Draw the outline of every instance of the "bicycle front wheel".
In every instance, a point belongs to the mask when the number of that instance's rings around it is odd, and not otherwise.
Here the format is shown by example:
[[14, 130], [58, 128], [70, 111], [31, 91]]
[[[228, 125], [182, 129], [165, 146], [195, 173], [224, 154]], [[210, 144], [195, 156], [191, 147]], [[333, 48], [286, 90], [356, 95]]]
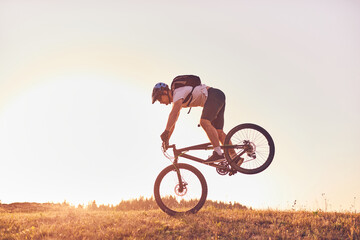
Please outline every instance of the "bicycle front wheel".
[[[247, 174], [255, 174], [261, 172], [267, 168], [271, 163], [274, 157], [275, 149], [274, 142], [269, 133], [263, 128], [257, 125], [249, 123], [241, 124], [235, 127], [226, 135], [225, 142], [225, 146], [230, 146], [224, 150], [225, 156], [231, 166], [236, 170], [242, 173]], [[234, 152], [238, 155], [243, 159], [242, 163], [232, 161]], [[236, 146], [238, 147], [231, 148], [231, 146]]]
[[187, 213], [197, 213], [205, 203], [207, 195], [207, 184], [205, 178], [199, 170], [192, 166], [187, 164], [180, 163], [178, 164], [170, 165], [160, 172], [155, 182], [154, 191], [155, 200], [160, 208], [166, 213], [172, 216]]

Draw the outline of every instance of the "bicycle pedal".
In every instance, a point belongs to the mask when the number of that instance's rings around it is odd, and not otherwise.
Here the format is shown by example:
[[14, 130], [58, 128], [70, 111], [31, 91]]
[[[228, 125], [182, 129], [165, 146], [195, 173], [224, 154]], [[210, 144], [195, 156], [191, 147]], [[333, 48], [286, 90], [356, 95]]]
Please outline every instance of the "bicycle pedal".
[[235, 175], [237, 172], [238, 171], [230, 171], [229, 174], [229, 176]]

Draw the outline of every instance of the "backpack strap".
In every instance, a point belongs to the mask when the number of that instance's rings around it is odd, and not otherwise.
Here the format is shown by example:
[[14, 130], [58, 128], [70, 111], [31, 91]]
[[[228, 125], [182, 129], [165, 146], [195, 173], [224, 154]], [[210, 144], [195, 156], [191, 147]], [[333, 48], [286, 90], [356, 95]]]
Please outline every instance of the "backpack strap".
[[189, 114], [192, 108], [191, 106], [187, 114]]
[[187, 102], [188, 103], [187, 106], [187, 108], [190, 104], [192, 100], [193, 96], [192, 95], [193, 90], [194, 92], [194, 87], [193, 87], [190, 93], [185, 97], [184, 102], [185, 104]]
[[[188, 102], [187, 106], [188, 108], [193, 98], [192, 92], [193, 93], [195, 87], [193, 87], [191, 91], [184, 100], [184, 102]], [[189, 114], [191, 110], [192, 107], [191, 106], [187, 114]]]

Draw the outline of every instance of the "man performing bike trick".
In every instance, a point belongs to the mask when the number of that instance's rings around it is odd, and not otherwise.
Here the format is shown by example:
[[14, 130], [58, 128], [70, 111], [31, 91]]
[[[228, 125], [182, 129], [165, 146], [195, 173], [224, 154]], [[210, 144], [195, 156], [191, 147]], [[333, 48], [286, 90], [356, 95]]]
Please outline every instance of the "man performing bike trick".
[[[214, 149], [213, 154], [204, 163], [211, 163], [226, 160], [220, 146], [220, 141], [222, 145], [224, 143], [226, 135], [223, 130], [224, 122], [225, 100], [225, 95], [221, 90], [202, 84], [198, 76], [190, 75], [181, 75], [174, 78], [170, 87], [164, 83], [158, 83], [154, 86], [152, 94], [152, 103], [158, 100], [161, 104], [165, 104], [167, 105], [173, 103], [172, 109], [169, 115], [165, 130], [161, 135], [162, 141], [167, 144], [174, 130], [181, 109], [188, 107], [203, 107], [200, 124], [205, 131]], [[236, 156], [235, 152], [232, 148], [230, 153], [239, 166], [243, 160], [240, 156]]]

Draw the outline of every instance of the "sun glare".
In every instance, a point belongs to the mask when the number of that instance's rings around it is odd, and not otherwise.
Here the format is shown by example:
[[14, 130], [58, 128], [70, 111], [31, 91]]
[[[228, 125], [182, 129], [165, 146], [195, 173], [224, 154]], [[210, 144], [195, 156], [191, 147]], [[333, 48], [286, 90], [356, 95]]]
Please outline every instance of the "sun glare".
[[[127, 102], [135, 92], [128, 83], [115, 78], [111, 79], [100, 76], [76, 75], [65, 75], [42, 81], [33, 85], [19, 94], [8, 103], [0, 114], [0, 143], [2, 147], [0, 158], [7, 162], [7, 170], [1, 174], [1, 182], [7, 182], [7, 188], [1, 188], [2, 202], [23, 201], [52, 201], [61, 202], [65, 199], [77, 203], [86, 203], [92, 200], [97, 200], [101, 202], [113, 202], [128, 198], [126, 191], [126, 186], [121, 187], [129, 173], [125, 168], [119, 166], [126, 164], [130, 158], [127, 151], [122, 155], [119, 150], [120, 146], [126, 147], [128, 141], [134, 141], [132, 134], [133, 125], [138, 122], [139, 117], [132, 107]], [[109, 191], [116, 186], [122, 188], [117, 191]]]

